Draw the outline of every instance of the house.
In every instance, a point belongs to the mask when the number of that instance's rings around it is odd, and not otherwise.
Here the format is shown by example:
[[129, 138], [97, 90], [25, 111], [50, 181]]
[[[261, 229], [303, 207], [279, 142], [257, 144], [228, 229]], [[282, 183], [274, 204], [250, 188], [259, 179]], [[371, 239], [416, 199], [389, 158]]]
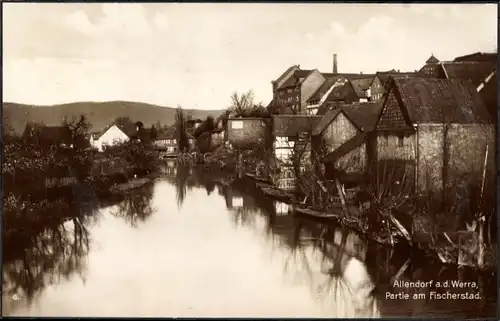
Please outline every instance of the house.
[[192, 119], [191, 116], [188, 116], [188, 120], [186, 122], [186, 132], [191, 134], [195, 133], [193, 132], [204, 122], [200, 119]]
[[475, 86], [487, 108], [493, 120], [497, 122], [498, 97], [497, 76], [497, 53], [482, 53], [478, 52], [471, 54], [458, 57], [451, 61], [438, 61], [435, 57], [431, 56], [421, 70], [428, 76], [441, 79], [453, 79], [469, 81]]
[[164, 151], [168, 153], [176, 153], [178, 150], [178, 144], [175, 133], [175, 130], [172, 126], [169, 130], [159, 133], [157, 137], [153, 142], [153, 146], [154, 146], [156, 150]]
[[57, 146], [62, 147], [73, 148], [74, 142], [69, 127], [65, 126], [50, 126], [40, 125], [32, 126], [29, 124], [27, 124], [23, 133], [22, 136], [24, 140], [36, 145], [45, 146]]
[[195, 137], [191, 134], [187, 133], [188, 145], [188, 150], [191, 152], [196, 150], [196, 141]]
[[273, 97], [271, 109], [271, 114], [306, 114], [306, 102], [310, 97], [323, 83], [326, 79], [317, 69], [311, 70], [303, 70], [296, 66], [292, 66], [279, 78], [280, 82], [275, 81], [273, 84]]
[[292, 190], [295, 186], [295, 175], [296, 165], [300, 165], [300, 169], [304, 170], [306, 166], [311, 164], [311, 151], [310, 137], [312, 130], [320, 120], [322, 116], [296, 115], [275, 115], [273, 118], [273, 151], [274, 157], [280, 168], [280, 174], [276, 184], [279, 189]]
[[226, 131], [222, 128], [221, 127], [217, 127], [217, 128], [211, 131], [211, 144], [213, 148], [215, 148], [224, 143]]
[[370, 86], [371, 96], [371, 101], [375, 101], [383, 99], [387, 93], [387, 86], [390, 76], [405, 77], [413, 77], [421, 75], [419, 72], [402, 72], [391, 69], [393, 70], [378, 72], [376, 73]]
[[477, 62], [482, 61], [496, 61], [497, 59], [497, 53], [487, 53], [477, 52], [475, 53], [457, 57], [453, 60], [454, 62], [473, 61]]
[[373, 74], [368, 77], [360, 78], [351, 80], [351, 83], [355, 90], [359, 102], [367, 102], [372, 99], [371, 98], [371, 84], [373, 81]]
[[333, 73], [322, 73], [326, 80], [323, 83], [310, 97], [306, 102], [306, 113], [310, 115], [324, 115], [328, 110], [337, 108], [337, 106], [354, 102], [365, 102], [369, 100], [371, 95], [370, 88], [370, 83], [372, 82], [375, 75], [371, 74], [355, 73], [337, 73], [337, 58], [334, 54], [334, 62]]
[[198, 135], [195, 139], [195, 143], [200, 152], [205, 153], [212, 152], [218, 147], [225, 142], [225, 135], [226, 131], [223, 129], [217, 129], [217, 128], [210, 131], [206, 131]]
[[298, 115], [275, 115], [273, 118], [273, 138], [274, 136], [273, 146], [274, 154], [277, 160], [282, 164], [291, 165], [291, 158], [296, 144], [300, 135], [305, 134], [310, 135], [316, 125], [320, 120], [322, 116]]
[[244, 118], [228, 118], [227, 123], [227, 140], [233, 148], [242, 149], [251, 149], [257, 146], [262, 146], [267, 143], [266, 139], [267, 135], [267, 119], [250, 117], [246, 117]]
[[96, 149], [101, 152], [107, 147], [123, 143], [128, 141], [132, 139], [138, 139], [138, 134], [141, 129], [140, 122], [138, 122], [134, 124], [118, 124], [112, 123], [100, 133], [91, 135], [90, 140], [90, 146]]
[[308, 115], [321, 115], [327, 109], [322, 106], [330, 106], [335, 104], [350, 103], [358, 101], [358, 95], [352, 84], [346, 76], [342, 75], [333, 75], [335, 76], [328, 77], [322, 85], [307, 101], [306, 111]]
[[[312, 138], [315, 151], [315, 158], [324, 164], [325, 174], [327, 178], [339, 173], [352, 174], [365, 174], [367, 169], [368, 157], [374, 130], [383, 105], [383, 101], [374, 101], [376, 102], [346, 104], [336, 109], [329, 111], [318, 123], [313, 130], [312, 134]], [[351, 175], [350, 177], [342, 177], [342, 180], [355, 177]]]
[[394, 160], [410, 161], [414, 163], [415, 186], [420, 192], [428, 190], [438, 191], [451, 186], [464, 174], [470, 175], [471, 181], [480, 179], [486, 151], [488, 145], [488, 177], [493, 177], [495, 162], [495, 148], [494, 125], [474, 85], [470, 82], [461, 80], [414, 77], [407, 78], [393, 78], [389, 87], [389, 91], [376, 126], [376, 147], [372, 156], [377, 164], [381, 161]]

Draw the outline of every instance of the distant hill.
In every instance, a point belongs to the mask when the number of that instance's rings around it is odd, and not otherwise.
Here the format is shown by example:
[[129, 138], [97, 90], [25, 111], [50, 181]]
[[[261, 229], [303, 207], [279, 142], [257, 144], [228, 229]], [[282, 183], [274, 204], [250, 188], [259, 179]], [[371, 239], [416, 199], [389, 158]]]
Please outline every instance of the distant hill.
[[[128, 117], [135, 121], [142, 121], [147, 127], [158, 122], [164, 125], [170, 125], [174, 123], [175, 119], [176, 108], [159, 106], [150, 104], [136, 102], [122, 101], [111, 101], [109, 102], [79, 102], [49, 106], [38, 106], [4, 102], [3, 107], [4, 118], [10, 125], [15, 132], [22, 133], [28, 121], [41, 122], [47, 125], [59, 125], [65, 117], [78, 116], [85, 113], [92, 125], [91, 131], [98, 131], [102, 129], [111, 122], [118, 117]], [[196, 110], [184, 109], [186, 115], [190, 115], [194, 118], [204, 119], [209, 115], [216, 118], [224, 111], [220, 110]]]

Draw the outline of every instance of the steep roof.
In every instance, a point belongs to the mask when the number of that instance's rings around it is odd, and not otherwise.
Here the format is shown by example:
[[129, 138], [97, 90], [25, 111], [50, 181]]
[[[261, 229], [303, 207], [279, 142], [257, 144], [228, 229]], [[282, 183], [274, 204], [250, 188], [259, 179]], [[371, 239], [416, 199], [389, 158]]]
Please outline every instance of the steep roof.
[[348, 119], [350, 119], [357, 128], [365, 132], [373, 131], [375, 127], [383, 106], [383, 101], [377, 101], [373, 102], [368, 102], [364, 103], [356, 102], [349, 105], [345, 104], [340, 107], [327, 112], [313, 130], [312, 135], [320, 135], [337, 116], [340, 113], [344, 113]]
[[276, 136], [286, 137], [295, 136], [302, 132], [312, 132], [313, 129], [321, 119], [321, 116], [301, 115], [274, 115], [273, 118], [273, 134]]
[[289, 67], [284, 73], [280, 75], [281, 76], [277, 78], [274, 82], [278, 83], [291, 71], [296, 68], [298, 68], [298, 65], [293, 65]]
[[387, 83], [390, 77], [400, 76], [407, 77], [413, 77], [423, 75], [421, 72], [399, 72], [393, 69], [394, 70], [382, 72], [377, 72], [376, 74], [384, 85], [385, 84]]
[[295, 70], [292, 76], [287, 79], [280, 87], [279, 85], [279, 89], [285, 88], [294, 87], [301, 84], [313, 70], [306, 70], [298, 69], [300, 70]]
[[470, 81], [476, 86], [477, 86], [486, 79], [487, 76], [497, 69], [497, 65], [496, 61], [490, 61], [473, 61], [451, 62], [443, 62], [442, 66], [448, 78], [453, 79], [458, 79]]
[[373, 81], [372, 77], [369, 78], [351, 79], [351, 82], [358, 97], [361, 98], [367, 98], [366, 91], [366, 90], [370, 88]]
[[[320, 101], [321, 99], [332, 87], [334, 85], [342, 79], [346, 79], [344, 76], [340, 75], [335, 75], [326, 79], [320, 87], [316, 91], [307, 101], [307, 102], [311, 102]], [[338, 88], [337, 86], [334, 90]]]
[[356, 148], [361, 145], [365, 142], [366, 134], [364, 133], [358, 133], [353, 137], [348, 140], [336, 149], [322, 158], [322, 162], [334, 162]]
[[316, 115], [326, 115], [326, 113], [332, 110], [338, 109], [339, 108], [345, 104], [344, 101], [340, 100], [336, 101], [328, 101], [328, 100], [320, 106], [319, 107], [317, 112]]
[[485, 106], [475, 88], [472, 84], [464, 81], [448, 79], [422, 78], [413, 77], [411, 78], [394, 78], [393, 85], [399, 93], [401, 98], [410, 118], [413, 123], [461, 123], [465, 124], [476, 123], [492, 123]]
[[452, 61], [458, 62], [471, 61], [497, 61], [497, 53], [487, 53], [477, 52], [475, 53], [457, 57]]
[[426, 64], [432, 64], [439, 63], [439, 61], [432, 53], [431, 56], [426, 60]]
[[375, 74], [371, 74], [355, 73], [322, 73], [322, 74], [325, 78], [329, 78], [333, 77], [342, 76], [347, 78], [350, 80], [355, 79], [372, 78], [376, 75]]
[[119, 128], [127, 137], [131, 138], [136, 136], [137, 135], [137, 131], [136, 124], [134, 123], [130, 123], [120, 125], [113, 122], [104, 128], [99, 134], [94, 137], [96, 140], [103, 136], [111, 127], [115, 126]]

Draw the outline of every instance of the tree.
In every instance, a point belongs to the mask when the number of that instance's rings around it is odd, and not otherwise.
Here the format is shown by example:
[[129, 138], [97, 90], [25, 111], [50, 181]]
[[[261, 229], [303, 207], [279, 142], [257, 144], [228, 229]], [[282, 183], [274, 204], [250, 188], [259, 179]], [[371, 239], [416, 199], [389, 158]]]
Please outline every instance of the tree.
[[182, 152], [188, 145], [188, 140], [186, 130], [186, 118], [183, 110], [180, 104], [177, 108], [176, 112], [175, 123], [175, 133], [177, 141], [178, 146], [178, 150]]
[[89, 143], [87, 139], [88, 132], [91, 125], [86, 116], [82, 114], [78, 119], [74, 117], [70, 120], [66, 118], [63, 121], [63, 127], [66, 127], [69, 131], [70, 139], [74, 149], [77, 150], [83, 149], [88, 147]]
[[15, 135], [12, 124], [12, 118], [9, 110], [5, 109], [4, 108], [2, 113], [3, 123], [3, 131], [4, 139], [9, 138]]
[[195, 130], [194, 135], [195, 137], [199, 137], [202, 134], [206, 132], [211, 132], [214, 128], [215, 130], [215, 122], [212, 116], [207, 116], [206, 120]]
[[213, 130], [215, 127], [215, 122], [213, 117], [208, 115], [204, 123], [206, 130], [209, 131]]
[[155, 125], [152, 125], [151, 129], [150, 130], [150, 139], [153, 141], [157, 139], [158, 135], [158, 131]]
[[133, 125], [134, 123], [130, 117], [118, 117], [114, 120], [114, 124], [118, 126], [119, 127], [125, 127]]
[[233, 116], [238, 117], [248, 117], [254, 108], [254, 94], [252, 90], [250, 90], [247, 92], [239, 95], [237, 91], [233, 93], [230, 98], [230, 105], [229, 109], [233, 115]]

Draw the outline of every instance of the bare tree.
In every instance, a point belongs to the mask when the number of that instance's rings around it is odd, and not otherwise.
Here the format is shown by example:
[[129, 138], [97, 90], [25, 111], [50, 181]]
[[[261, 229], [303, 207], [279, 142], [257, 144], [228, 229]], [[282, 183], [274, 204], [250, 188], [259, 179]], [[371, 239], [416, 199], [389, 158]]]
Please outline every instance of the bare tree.
[[230, 99], [230, 110], [233, 116], [240, 117], [245, 117], [249, 115], [253, 110], [255, 105], [254, 100], [254, 94], [252, 90], [249, 90], [248, 92], [240, 94], [237, 92], [233, 92]]
[[91, 125], [86, 116], [82, 114], [78, 118], [74, 117], [70, 119], [66, 118], [63, 121], [63, 126], [68, 128], [71, 141], [73, 145], [74, 149], [82, 149], [88, 147], [87, 144], [88, 143], [86, 137], [88, 133], [89, 129]]

